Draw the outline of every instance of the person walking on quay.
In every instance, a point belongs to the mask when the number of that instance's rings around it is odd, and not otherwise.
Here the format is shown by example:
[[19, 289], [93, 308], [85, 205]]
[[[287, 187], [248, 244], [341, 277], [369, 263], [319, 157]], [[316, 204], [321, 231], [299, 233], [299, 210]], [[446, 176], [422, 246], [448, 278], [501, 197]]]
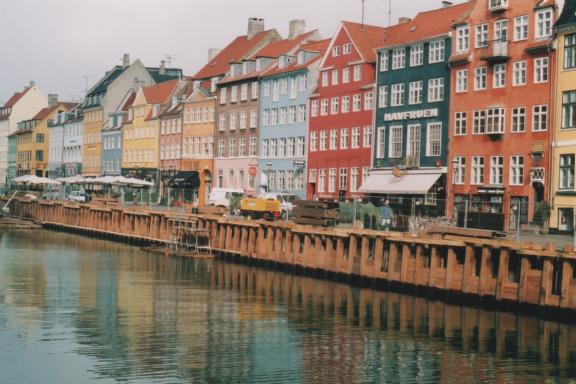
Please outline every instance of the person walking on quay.
[[380, 209], [381, 223], [382, 229], [386, 231], [389, 231], [392, 217], [393, 213], [392, 210], [389, 205], [389, 201], [387, 200], [386, 200]]

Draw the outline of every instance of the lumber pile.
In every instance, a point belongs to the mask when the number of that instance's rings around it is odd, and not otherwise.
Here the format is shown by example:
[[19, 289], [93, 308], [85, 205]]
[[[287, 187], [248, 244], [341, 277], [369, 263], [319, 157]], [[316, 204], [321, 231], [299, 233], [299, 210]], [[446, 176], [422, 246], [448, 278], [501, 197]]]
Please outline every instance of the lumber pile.
[[340, 216], [338, 208], [338, 203], [334, 202], [313, 201], [307, 200], [298, 200], [293, 203], [294, 205], [292, 212], [293, 219], [296, 224], [305, 225], [311, 225], [329, 227], [334, 226], [339, 220]]

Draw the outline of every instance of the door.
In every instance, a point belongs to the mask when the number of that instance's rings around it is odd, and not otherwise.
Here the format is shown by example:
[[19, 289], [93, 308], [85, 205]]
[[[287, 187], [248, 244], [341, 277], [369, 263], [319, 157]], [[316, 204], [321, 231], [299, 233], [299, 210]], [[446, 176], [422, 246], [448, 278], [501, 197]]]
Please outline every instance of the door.
[[574, 209], [572, 208], [561, 208], [560, 210], [559, 208], [558, 226], [558, 230], [561, 232], [572, 232], [574, 227], [573, 226]]

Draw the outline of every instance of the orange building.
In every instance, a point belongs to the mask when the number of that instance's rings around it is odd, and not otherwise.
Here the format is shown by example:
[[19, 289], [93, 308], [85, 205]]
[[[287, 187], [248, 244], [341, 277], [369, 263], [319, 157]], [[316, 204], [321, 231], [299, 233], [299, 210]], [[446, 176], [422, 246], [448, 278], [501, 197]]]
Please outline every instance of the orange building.
[[553, 79], [555, 56], [552, 52], [553, 27], [556, 16], [555, 0], [478, 0], [474, 8], [465, 20], [454, 25], [451, 63], [451, 116], [448, 193], [448, 214], [458, 217], [459, 226], [503, 230], [515, 229], [519, 224], [523, 226], [533, 223], [541, 223], [545, 218], [546, 202], [550, 193], [548, 164], [552, 114]]

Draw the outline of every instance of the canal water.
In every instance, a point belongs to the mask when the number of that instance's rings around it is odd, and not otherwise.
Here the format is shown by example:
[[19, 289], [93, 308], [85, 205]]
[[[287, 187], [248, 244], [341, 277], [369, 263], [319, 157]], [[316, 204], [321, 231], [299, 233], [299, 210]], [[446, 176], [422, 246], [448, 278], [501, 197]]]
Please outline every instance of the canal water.
[[401, 294], [369, 290], [332, 282], [213, 260], [194, 260], [164, 257], [143, 252], [136, 248], [105, 241], [45, 231], [0, 233], [0, 383], [13, 383], [377, 383], [568, 383], [576, 380], [576, 327], [512, 314], [457, 306]]

